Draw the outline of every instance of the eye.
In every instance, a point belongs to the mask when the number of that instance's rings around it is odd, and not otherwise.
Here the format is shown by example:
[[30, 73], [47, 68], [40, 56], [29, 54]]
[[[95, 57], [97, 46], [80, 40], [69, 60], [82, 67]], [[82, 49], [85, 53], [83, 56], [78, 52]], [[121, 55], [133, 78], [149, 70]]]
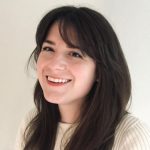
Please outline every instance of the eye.
[[44, 51], [54, 51], [53, 48], [46, 46], [45, 46], [41, 49]]
[[81, 54], [77, 52], [72, 52], [69, 54], [73, 57], [79, 58], [83, 58]]

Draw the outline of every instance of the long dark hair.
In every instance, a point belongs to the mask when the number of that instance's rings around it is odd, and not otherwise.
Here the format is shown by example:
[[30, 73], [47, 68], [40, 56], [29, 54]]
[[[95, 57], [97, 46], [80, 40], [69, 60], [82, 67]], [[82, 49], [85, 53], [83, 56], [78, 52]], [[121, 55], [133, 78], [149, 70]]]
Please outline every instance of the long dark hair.
[[[95, 60], [96, 64], [96, 79], [97, 79], [88, 95], [88, 99], [85, 101], [86, 105], [83, 109], [81, 114], [79, 123], [64, 150], [111, 150], [114, 142], [116, 128], [123, 116], [127, 113], [126, 106], [129, 100], [131, 93], [131, 85], [130, 76], [127, 64], [118, 39], [113, 29], [107, 20], [99, 13], [89, 8], [84, 7], [65, 6], [56, 8], [46, 14], [39, 23], [36, 34], [36, 42], [37, 46], [31, 55], [29, 61], [33, 58], [36, 63], [43, 43], [51, 26], [56, 22], [58, 22], [60, 35], [61, 35], [63, 40], [70, 46], [80, 48], [82, 51]], [[60, 113], [57, 104], [53, 104], [46, 101], [44, 97], [43, 92], [38, 80], [37, 80], [34, 93], [34, 101], [37, 109], [37, 113], [28, 125], [25, 134], [25, 146], [24, 150], [53, 150], [55, 143], [58, 124], [60, 120]], [[78, 43], [73, 41], [70, 32], [73, 30], [76, 34]]]

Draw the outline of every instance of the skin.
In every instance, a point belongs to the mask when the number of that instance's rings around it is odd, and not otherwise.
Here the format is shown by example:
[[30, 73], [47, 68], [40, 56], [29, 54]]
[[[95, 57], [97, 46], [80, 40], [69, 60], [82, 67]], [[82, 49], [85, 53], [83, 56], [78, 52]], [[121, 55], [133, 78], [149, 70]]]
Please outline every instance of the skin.
[[[69, 46], [65, 43], [60, 35], [57, 22], [56, 24], [55, 22], [50, 29], [47, 36], [45, 41], [43, 42], [42, 49], [39, 56], [37, 63], [37, 73], [39, 81], [43, 90], [44, 96], [45, 98], [48, 102], [58, 104], [61, 116], [61, 120], [62, 122], [71, 123], [75, 122], [75, 120], [79, 117], [80, 113], [80, 109], [85, 100], [87, 95], [92, 87], [92, 86], [95, 81], [95, 73], [96, 67], [95, 63], [93, 59], [86, 55], [83, 55], [80, 49], [73, 48], [67, 47]], [[69, 81], [66, 83], [54, 83], [50, 81], [47, 80], [49, 79], [55, 81], [61, 80], [65, 81]]]

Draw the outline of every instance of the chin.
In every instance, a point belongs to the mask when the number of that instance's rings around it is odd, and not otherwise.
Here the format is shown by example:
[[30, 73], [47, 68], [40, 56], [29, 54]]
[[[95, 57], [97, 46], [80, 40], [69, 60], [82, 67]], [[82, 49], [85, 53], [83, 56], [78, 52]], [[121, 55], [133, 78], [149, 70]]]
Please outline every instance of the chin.
[[60, 98], [58, 99], [59, 98], [55, 98], [48, 96], [46, 96], [44, 95], [46, 101], [50, 103], [56, 104], [60, 104], [61, 103]]

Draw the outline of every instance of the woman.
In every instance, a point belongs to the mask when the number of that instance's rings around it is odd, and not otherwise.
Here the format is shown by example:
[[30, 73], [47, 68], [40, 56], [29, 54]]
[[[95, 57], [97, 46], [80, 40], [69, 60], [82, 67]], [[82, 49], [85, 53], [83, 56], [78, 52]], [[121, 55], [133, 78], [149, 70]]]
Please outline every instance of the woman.
[[119, 42], [115, 33], [108, 21], [99, 13], [91, 9], [83, 7], [78, 8], [71, 6], [65, 6], [54, 9], [46, 14], [39, 23], [36, 34], [36, 43], [37, 45], [30, 58], [30, 61], [33, 57], [36, 64], [38, 78], [35, 87], [34, 96], [34, 100], [36, 107], [36, 111], [28, 114], [26, 119], [24, 121], [17, 141], [19, 150], [58, 150], [62, 149], [69, 150], [126, 150], [146, 150], [150, 149], [150, 133], [146, 127], [136, 118], [130, 115], [126, 109], [131, 93], [131, 86], [129, 70]]

